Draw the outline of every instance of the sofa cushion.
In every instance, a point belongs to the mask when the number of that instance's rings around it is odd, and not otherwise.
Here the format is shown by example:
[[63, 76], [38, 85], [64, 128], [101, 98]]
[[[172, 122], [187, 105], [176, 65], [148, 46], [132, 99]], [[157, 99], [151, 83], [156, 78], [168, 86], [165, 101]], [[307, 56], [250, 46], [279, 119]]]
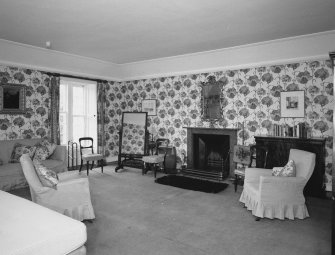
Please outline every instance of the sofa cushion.
[[44, 146], [37, 145], [36, 147], [36, 151], [33, 159], [36, 160], [45, 160], [49, 157], [49, 153], [48, 149]]
[[30, 139], [26, 139], [8, 140], [1, 140], [0, 143], [0, 158], [3, 162], [3, 164], [7, 164], [8, 163], [10, 158], [15, 144], [18, 143], [26, 145], [30, 145], [32, 146], [41, 141], [41, 138], [34, 138]]
[[44, 166], [40, 161], [36, 160], [33, 161], [36, 173], [38, 176], [43, 186], [52, 188], [56, 188], [56, 187], [58, 183], [58, 178], [57, 174], [53, 171]]
[[8, 161], [11, 163], [19, 163], [19, 158], [24, 154], [29, 154], [30, 158], [33, 158], [34, 154], [35, 154], [36, 148], [37, 147], [29, 145], [25, 145], [18, 143], [17, 142], [14, 146], [11, 156], [10, 160]]
[[45, 160], [51, 156], [55, 150], [57, 146], [56, 144], [50, 142], [46, 139], [45, 139], [40, 142], [41, 143], [36, 144], [36, 150], [35, 154], [34, 159], [39, 160]]

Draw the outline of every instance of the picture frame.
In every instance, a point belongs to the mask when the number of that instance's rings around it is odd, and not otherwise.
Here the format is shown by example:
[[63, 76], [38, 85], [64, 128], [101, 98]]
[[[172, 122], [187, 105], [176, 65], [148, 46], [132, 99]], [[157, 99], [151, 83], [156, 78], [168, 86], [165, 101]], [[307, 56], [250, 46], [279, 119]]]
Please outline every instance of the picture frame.
[[304, 118], [305, 116], [305, 91], [303, 90], [298, 90], [296, 91], [282, 91], [280, 94], [280, 110], [281, 118]]
[[24, 114], [26, 111], [26, 87], [25, 85], [17, 84], [4, 84], [0, 85], [0, 114]]
[[156, 110], [157, 104], [156, 99], [143, 99], [142, 102], [142, 112], [147, 112], [148, 114], [148, 116], [156, 116], [157, 114], [157, 108]]

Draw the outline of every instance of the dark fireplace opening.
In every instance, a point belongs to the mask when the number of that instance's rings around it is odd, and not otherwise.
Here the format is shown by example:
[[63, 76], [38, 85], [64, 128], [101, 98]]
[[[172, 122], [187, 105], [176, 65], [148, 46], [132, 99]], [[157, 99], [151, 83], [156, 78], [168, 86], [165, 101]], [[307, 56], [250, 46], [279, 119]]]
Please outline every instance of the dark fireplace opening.
[[230, 148], [229, 135], [224, 135], [202, 134], [194, 134], [193, 136], [194, 148], [193, 146], [194, 164], [194, 169], [202, 170], [209, 172], [221, 172], [226, 177], [229, 173], [229, 150]]
[[224, 129], [220, 128], [207, 128], [187, 127], [187, 164], [186, 168], [183, 168], [181, 172], [184, 175], [205, 179], [218, 181], [222, 181], [233, 174], [234, 163], [232, 159], [232, 154], [234, 145], [237, 144], [237, 132], [239, 129], [228, 128]]

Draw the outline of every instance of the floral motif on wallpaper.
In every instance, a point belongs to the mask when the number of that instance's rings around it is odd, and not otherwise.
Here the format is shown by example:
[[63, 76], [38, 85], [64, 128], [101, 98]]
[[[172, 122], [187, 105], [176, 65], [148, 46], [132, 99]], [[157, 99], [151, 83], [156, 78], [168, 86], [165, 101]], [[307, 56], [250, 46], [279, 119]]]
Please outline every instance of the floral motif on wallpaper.
[[127, 154], [144, 154], [144, 150], [145, 132], [145, 127], [142, 125], [138, 125], [125, 123], [124, 122], [123, 127], [122, 147], [121, 152]]
[[[326, 173], [331, 175], [332, 163], [332, 135], [333, 125], [332, 121], [334, 104], [331, 62], [327, 60], [322, 60], [280, 65], [266, 66], [236, 70], [228, 70], [224, 71], [148, 79], [120, 82], [109, 82], [106, 89], [107, 106], [106, 111], [106, 155], [118, 155], [118, 131], [120, 127], [122, 111], [140, 111], [142, 99], [157, 99], [157, 116], [148, 117], [148, 129], [150, 133], [154, 133], [155, 138], [162, 137], [170, 139], [172, 145], [176, 147], [179, 156], [186, 152], [186, 126], [209, 127], [210, 123], [201, 120], [201, 83], [207, 81], [209, 77], [213, 77], [222, 84], [222, 91], [223, 99], [221, 104], [223, 113], [222, 119], [213, 124], [218, 128], [240, 128], [244, 126], [246, 130], [238, 132], [238, 143], [242, 144], [243, 139], [246, 145], [254, 143], [254, 135], [268, 134], [273, 124], [287, 124], [292, 125], [302, 121], [306, 122], [314, 137], [327, 137], [326, 152]], [[305, 90], [305, 119], [280, 119], [280, 91]]]
[[0, 140], [6, 140], [26, 138], [43, 137], [48, 136], [50, 131], [48, 117], [48, 108], [50, 104], [49, 89], [49, 76], [45, 75], [38, 71], [34, 71], [29, 69], [23, 69], [14, 67], [0, 66], [0, 83], [5, 84], [9, 83], [26, 85], [26, 113], [13, 115], [11, 114], [0, 114]]

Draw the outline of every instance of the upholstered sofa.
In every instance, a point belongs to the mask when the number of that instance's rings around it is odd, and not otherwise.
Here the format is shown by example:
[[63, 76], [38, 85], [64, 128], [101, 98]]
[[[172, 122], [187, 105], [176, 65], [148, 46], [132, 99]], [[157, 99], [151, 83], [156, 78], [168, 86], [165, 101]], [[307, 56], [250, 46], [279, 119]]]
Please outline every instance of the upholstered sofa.
[[39, 205], [28, 200], [8, 193], [0, 190], [1, 211], [0, 209], [0, 223], [1, 227], [0, 236], [0, 244], [1, 254], [20, 255], [66, 255], [86, 255], [86, 249], [84, 245], [87, 239], [86, 225], [81, 222]]
[[[35, 138], [32, 139], [4, 140], [0, 141], [0, 160], [2, 161], [2, 165], [0, 165], [0, 190], [6, 191], [24, 187], [28, 186], [27, 182], [24, 176], [20, 163], [9, 163], [10, 158], [15, 144], [18, 143], [25, 145], [35, 145], [43, 139]], [[50, 157], [42, 162], [46, 167], [58, 173], [61, 172], [67, 171], [67, 153], [66, 146], [57, 145], [56, 149]]]

